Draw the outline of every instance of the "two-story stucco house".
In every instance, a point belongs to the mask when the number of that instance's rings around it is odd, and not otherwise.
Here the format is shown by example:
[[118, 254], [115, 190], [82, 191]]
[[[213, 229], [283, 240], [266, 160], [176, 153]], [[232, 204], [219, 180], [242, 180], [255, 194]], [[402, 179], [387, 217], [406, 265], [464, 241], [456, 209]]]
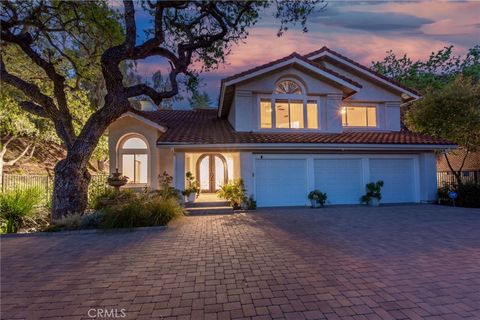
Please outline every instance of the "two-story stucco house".
[[109, 127], [110, 158], [112, 171], [118, 168], [135, 184], [158, 188], [158, 175], [165, 171], [173, 176], [176, 188], [185, 189], [185, 172], [190, 171], [198, 178], [203, 193], [213, 193], [230, 179], [243, 178], [248, 193], [253, 195], [259, 206], [300, 206], [308, 204], [307, 193], [315, 188], [327, 193], [329, 204], [358, 204], [368, 182], [384, 180], [382, 203], [430, 202], [436, 199], [436, 150], [456, 147], [448, 142], [401, 130], [400, 111], [401, 104], [420, 98], [417, 92], [405, 87], [334, 51], [325, 47], [303, 56], [296, 53], [221, 80], [219, 110], [191, 110], [130, 111]]

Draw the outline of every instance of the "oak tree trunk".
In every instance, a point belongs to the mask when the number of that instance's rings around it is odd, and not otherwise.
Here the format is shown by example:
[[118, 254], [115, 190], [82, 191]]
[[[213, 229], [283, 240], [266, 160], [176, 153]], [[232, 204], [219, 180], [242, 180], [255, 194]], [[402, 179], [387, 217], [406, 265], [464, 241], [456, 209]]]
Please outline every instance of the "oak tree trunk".
[[67, 158], [60, 161], [55, 167], [54, 187], [52, 199], [52, 220], [56, 220], [66, 215], [78, 213], [82, 213], [87, 209], [88, 199], [88, 187], [91, 177], [85, 165], [82, 165], [81, 161], [77, 160], [73, 157], [67, 155]]

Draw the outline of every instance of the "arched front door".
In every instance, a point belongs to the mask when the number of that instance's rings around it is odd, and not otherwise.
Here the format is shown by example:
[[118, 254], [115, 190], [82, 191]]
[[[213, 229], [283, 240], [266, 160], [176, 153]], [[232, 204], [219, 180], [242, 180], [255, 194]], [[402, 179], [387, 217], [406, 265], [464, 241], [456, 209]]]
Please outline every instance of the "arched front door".
[[196, 165], [197, 175], [197, 179], [199, 180], [200, 188], [202, 192], [207, 192], [213, 193], [220, 189], [220, 187], [228, 182], [228, 177], [227, 166], [225, 158], [220, 154], [203, 154], [198, 160]]

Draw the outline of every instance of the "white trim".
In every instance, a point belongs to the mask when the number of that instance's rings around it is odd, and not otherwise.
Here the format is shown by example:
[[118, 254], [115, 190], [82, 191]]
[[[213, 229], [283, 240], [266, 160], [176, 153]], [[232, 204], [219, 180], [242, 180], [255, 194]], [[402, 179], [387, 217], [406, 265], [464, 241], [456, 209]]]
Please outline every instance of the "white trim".
[[310, 64], [296, 57], [293, 57], [285, 61], [280, 62], [271, 66], [249, 73], [241, 77], [236, 78], [226, 82], [222, 83], [221, 89], [220, 100], [220, 106], [218, 112], [221, 116], [223, 109], [224, 98], [226, 87], [261, 75], [275, 70], [293, 63], [296, 63], [301, 66], [337, 83], [352, 90], [356, 92], [362, 87], [358, 87], [332, 74]]
[[371, 77], [372, 78], [401, 92], [406, 94], [416, 100], [422, 97], [417, 95], [410, 91], [398, 86], [391, 82], [378, 76], [371, 72], [357, 66], [342, 58], [327, 51], [325, 51], [307, 58], [313, 60], [325, 56], [327, 56], [337, 61], [339, 61], [353, 69]]
[[434, 145], [416, 144], [329, 144], [307, 143], [250, 143], [228, 144], [194, 144], [186, 143], [182, 144], [176, 143], [157, 143], [157, 147], [162, 148], [190, 148], [202, 150], [203, 149], [233, 149], [237, 150], [242, 149], [252, 150], [250, 149], [283, 150], [294, 150], [298, 149], [313, 150], [327, 150], [338, 149], [339, 151], [348, 150], [378, 150], [382, 151], [393, 150], [411, 151], [416, 150], [452, 150], [457, 148], [457, 145], [446, 145], [438, 144]]
[[167, 130], [167, 128], [152, 121], [146, 118], [134, 113], [130, 111], [128, 111], [128, 112], [122, 115], [119, 119], [126, 117], [130, 117], [142, 122], [152, 127], [157, 129], [162, 132], [166, 132]]
[[[138, 132], [131, 132], [123, 135], [117, 140], [116, 147], [116, 165], [117, 169], [123, 171], [123, 154], [132, 155], [138, 154], [140, 155], [147, 154], [147, 183], [127, 183], [126, 186], [136, 187], [141, 186], [151, 186], [151, 182], [150, 175], [151, 177], [152, 156], [151, 147], [146, 137]], [[126, 141], [131, 138], [138, 138], [142, 140], [146, 145], [148, 149], [124, 149], [123, 146]]]
[[[321, 117], [320, 113], [321, 111], [320, 100], [318, 96], [298, 95], [272, 94], [256, 94], [257, 123], [255, 124], [256, 128], [252, 131], [259, 132], [283, 132], [287, 133], [310, 132], [317, 132], [323, 130], [321, 123]], [[276, 128], [276, 118], [275, 101], [278, 100], [288, 100], [288, 104], [292, 100], [303, 101], [303, 112], [304, 128]], [[261, 115], [260, 104], [261, 100], [266, 100], [270, 101], [271, 109], [271, 118], [272, 128], [261, 128]], [[308, 128], [307, 105], [309, 101], [315, 102], [317, 106], [317, 128]]]

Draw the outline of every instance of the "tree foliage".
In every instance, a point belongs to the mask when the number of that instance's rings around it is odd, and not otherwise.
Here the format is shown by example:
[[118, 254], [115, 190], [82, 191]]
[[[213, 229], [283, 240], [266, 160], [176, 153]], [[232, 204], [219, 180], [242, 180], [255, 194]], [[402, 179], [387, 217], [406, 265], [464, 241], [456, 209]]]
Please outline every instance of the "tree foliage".
[[[305, 28], [307, 16], [321, 0], [234, 1], [142, 1], [143, 10], [152, 16], [152, 25], [145, 32], [145, 39], [138, 37], [135, 6], [133, 1], [125, 1], [122, 19], [101, 0], [84, 2], [78, 1], [37, 0], [33, 1], [12, 1], [4, 0], [1, 7], [1, 34], [2, 53], [0, 63], [1, 81], [14, 87], [23, 94], [19, 104], [23, 110], [52, 121], [56, 132], [67, 150], [67, 157], [55, 166], [55, 176], [53, 200], [53, 218], [85, 210], [87, 203], [87, 189], [90, 178], [87, 165], [98, 142], [109, 125], [130, 109], [130, 98], [147, 96], [157, 105], [176, 96], [179, 91], [179, 78], [185, 77], [185, 84], [195, 84], [198, 72], [215, 68], [225, 60], [233, 45], [248, 37], [248, 29], [256, 23], [265, 9], [274, 5], [277, 18], [281, 21], [280, 33], [284, 31], [287, 24], [298, 22]], [[170, 68], [168, 75], [169, 86], [158, 91], [148, 83], [129, 85], [124, 82], [123, 66], [130, 62], [145, 59], [151, 57], [160, 57], [168, 61]], [[104, 86], [99, 92], [105, 92], [101, 104], [77, 130], [74, 125], [75, 109], [68, 98], [79, 88], [90, 88], [99, 82]], [[6, 59], [3, 48], [7, 44], [20, 49], [29, 59], [29, 64], [39, 68], [47, 79], [45, 83], [52, 91], [47, 91], [12, 67]], [[100, 67], [90, 69], [91, 65]]]
[[194, 91], [192, 94], [191, 98], [189, 98], [190, 107], [193, 109], [207, 109], [213, 107], [211, 106], [212, 102], [207, 92], [205, 92], [205, 91], [201, 93], [198, 91]]
[[[424, 133], [435, 137], [449, 140], [455, 142], [467, 152], [464, 161], [469, 152], [476, 151], [480, 149], [480, 83], [472, 80], [463, 76], [459, 76], [441, 89], [429, 89], [426, 93], [423, 98], [415, 102], [406, 114], [405, 120], [408, 127], [414, 131]], [[455, 171], [450, 164], [448, 155], [444, 154], [452, 172], [457, 176], [457, 182], [461, 185], [461, 179], [460, 174], [462, 167]]]
[[413, 60], [405, 54], [400, 58], [391, 50], [387, 52], [387, 56], [381, 61], [372, 62], [372, 69], [400, 82], [423, 93], [430, 88], [439, 89], [453, 81], [457, 75], [461, 74], [465, 76], [470, 77], [476, 81], [480, 81], [480, 45], [476, 45], [470, 49], [466, 55], [462, 56], [457, 56], [453, 54], [454, 46], [446, 47], [436, 52], [432, 52], [427, 60]]

